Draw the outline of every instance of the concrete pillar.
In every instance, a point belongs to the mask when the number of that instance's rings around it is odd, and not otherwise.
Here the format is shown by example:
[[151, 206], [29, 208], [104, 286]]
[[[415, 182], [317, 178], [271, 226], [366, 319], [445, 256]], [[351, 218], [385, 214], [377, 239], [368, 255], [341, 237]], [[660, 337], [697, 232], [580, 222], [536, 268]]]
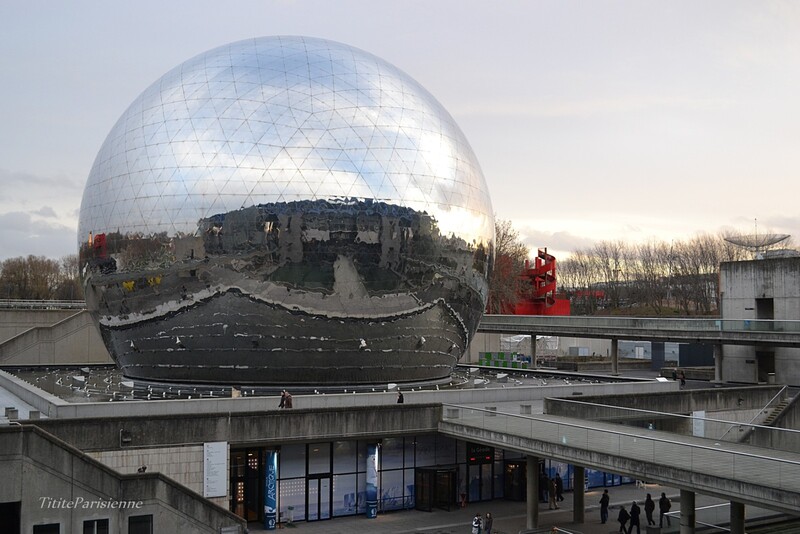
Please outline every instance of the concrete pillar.
[[730, 534], [745, 534], [745, 505], [739, 502], [731, 501], [730, 504]]
[[713, 382], [717, 384], [723, 383], [723, 372], [722, 367], [723, 353], [723, 349], [721, 344], [713, 344], [713, 351], [715, 371], [715, 376]]
[[526, 472], [527, 480], [526, 513], [526, 528], [531, 529], [538, 528], [539, 524], [539, 458], [536, 456], [527, 455], [527, 468]]
[[580, 524], [584, 523], [585, 517], [585, 468], [582, 466], [573, 466], [574, 471], [573, 482], [573, 523]]
[[681, 490], [680, 493], [680, 534], [695, 534], [695, 493], [691, 491]]
[[532, 367], [535, 369], [539, 367], [537, 361], [537, 354], [536, 339], [537, 335], [534, 333], [530, 333], [531, 341], [531, 349], [532, 363]]
[[611, 342], [611, 374], [614, 376], [619, 376], [618, 348], [618, 339], [612, 337]]

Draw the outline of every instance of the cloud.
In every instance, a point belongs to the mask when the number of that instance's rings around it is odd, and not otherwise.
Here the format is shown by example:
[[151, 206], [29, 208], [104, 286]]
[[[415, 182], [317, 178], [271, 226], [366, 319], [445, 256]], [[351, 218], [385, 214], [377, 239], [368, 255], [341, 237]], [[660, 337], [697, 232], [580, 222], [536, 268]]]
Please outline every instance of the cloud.
[[60, 223], [34, 219], [28, 212], [8, 212], [0, 214], [0, 260], [21, 256], [36, 255], [56, 259], [69, 254], [75, 254], [77, 250], [76, 230]]
[[65, 175], [49, 176], [43, 176], [21, 171], [16, 171], [0, 168], [0, 182], [4, 183], [4, 188], [11, 190], [16, 189], [24, 191], [39, 187], [50, 189], [77, 191], [81, 191], [83, 185], [80, 180]]
[[49, 206], [44, 206], [38, 210], [31, 212], [32, 214], [47, 218], [56, 218], [57, 216], [56, 212]]
[[538, 118], [573, 117], [586, 117], [599, 115], [620, 114], [657, 110], [667, 110], [672, 111], [685, 110], [693, 112], [715, 112], [728, 110], [735, 105], [735, 101], [729, 98], [713, 97], [701, 98], [703, 97], [645, 96], [632, 96], [613, 98], [568, 100], [554, 99], [544, 99], [539, 103], [525, 103], [518, 100], [494, 102], [488, 102], [455, 110], [457, 116], [501, 116]]
[[557, 251], [569, 253], [579, 249], [587, 249], [593, 247], [598, 240], [589, 237], [576, 235], [569, 232], [563, 231], [550, 232], [535, 230], [529, 228], [519, 227], [518, 230], [521, 235], [521, 239], [524, 244], [530, 247], [532, 252], [535, 253], [536, 249], [545, 247], [552, 251]]

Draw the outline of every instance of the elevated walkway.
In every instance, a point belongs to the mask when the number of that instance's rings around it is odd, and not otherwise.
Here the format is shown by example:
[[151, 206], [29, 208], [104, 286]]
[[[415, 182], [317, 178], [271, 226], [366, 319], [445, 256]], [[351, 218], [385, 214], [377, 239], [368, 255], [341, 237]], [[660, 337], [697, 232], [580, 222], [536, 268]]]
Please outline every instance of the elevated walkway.
[[740, 345], [766, 345], [786, 347], [800, 347], [800, 321], [724, 319], [716, 318], [692, 319], [616, 317], [554, 316], [484, 315], [477, 331], [487, 333], [530, 334], [587, 338], [681, 342]]
[[657, 431], [548, 415], [522, 415], [464, 405], [445, 405], [438, 431], [456, 438], [555, 459], [581, 466], [621, 474], [634, 478], [800, 516], [800, 453], [770, 450], [736, 443], [718, 441]]

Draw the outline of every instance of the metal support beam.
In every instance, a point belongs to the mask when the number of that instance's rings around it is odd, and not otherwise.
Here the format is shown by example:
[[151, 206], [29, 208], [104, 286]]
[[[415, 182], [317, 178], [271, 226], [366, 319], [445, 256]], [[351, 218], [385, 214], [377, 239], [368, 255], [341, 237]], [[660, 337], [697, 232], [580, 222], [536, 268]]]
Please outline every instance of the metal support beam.
[[526, 471], [527, 481], [526, 514], [526, 528], [531, 529], [538, 528], [539, 524], [539, 504], [538, 500], [539, 490], [539, 475], [538, 471], [539, 463], [539, 459], [537, 456], [527, 455], [527, 467]]
[[532, 367], [535, 369], [539, 367], [537, 361], [536, 333], [530, 332], [531, 341], [531, 345]]
[[745, 504], [731, 500], [730, 505], [730, 534], [745, 534]]
[[619, 376], [618, 346], [618, 338], [611, 338], [611, 372], [612, 376]]
[[584, 523], [585, 517], [585, 468], [582, 466], [573, 466], [574, 470], [573, 483], [573, 523], [580, 524]]

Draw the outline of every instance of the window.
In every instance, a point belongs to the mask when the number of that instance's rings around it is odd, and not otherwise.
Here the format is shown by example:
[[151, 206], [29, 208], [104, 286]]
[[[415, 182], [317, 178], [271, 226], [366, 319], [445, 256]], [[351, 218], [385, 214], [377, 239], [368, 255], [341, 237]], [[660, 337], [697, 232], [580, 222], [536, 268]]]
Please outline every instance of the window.
[[143, 515], [141, 516], [130, 516], [128, 522], [128, 530], [129, 534], [153, 534], [153, 515]]
[[52, 524], [33, 525], [33, 534], [60, 534], [60, 523], [50, 523]]
[[84, 521], [83, 528], [83, 534], [109, 534], [109, 519], [94, 519]]

